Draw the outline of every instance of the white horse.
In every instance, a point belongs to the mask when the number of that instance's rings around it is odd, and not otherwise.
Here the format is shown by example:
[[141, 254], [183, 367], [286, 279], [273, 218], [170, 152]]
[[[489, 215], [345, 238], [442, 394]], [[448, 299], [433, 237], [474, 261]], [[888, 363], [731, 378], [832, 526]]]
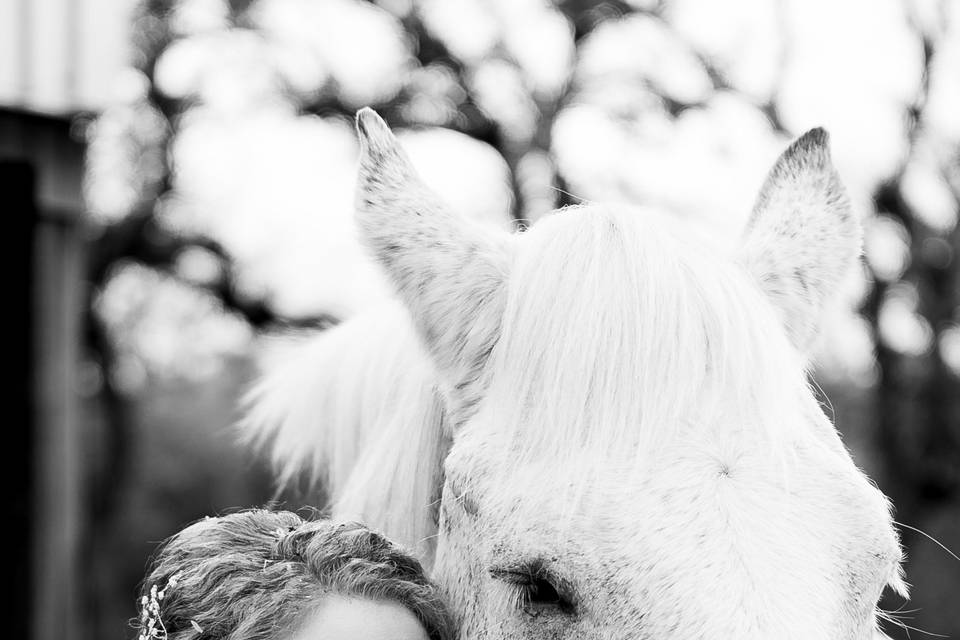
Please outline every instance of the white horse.
[[449, 595], [464, 638], [867, 640], [876, 634], [877, 601], [886, 584], [905, 595], [900, 569], [901, 551], [886, 499], [855, 465], [807, 384], [804, 355], [816, 331], [824, 302], [860, 255], [861, 232], [829, 157], [826, 132], [816, 128], [795, 141], [779, 158], [764, 185], [738, 252], [730, 257], [712, 251], [666, 217], [622, 207], [590, 205], [556, 211], [520, 234], [501, 233], [456, 217], [423, 185], [383, 120], [367, 108], [357, 115], [362, 150], [356, 214], [363, 237], [396, 286], [399, 301], [322, 334], [291, 362], [269, 374], [252, 395], [246, 424], [253, 439], [268, 447], [284, 481], [308, 470], [332, 492], [334, 517], [362, 519], [419, 551]]

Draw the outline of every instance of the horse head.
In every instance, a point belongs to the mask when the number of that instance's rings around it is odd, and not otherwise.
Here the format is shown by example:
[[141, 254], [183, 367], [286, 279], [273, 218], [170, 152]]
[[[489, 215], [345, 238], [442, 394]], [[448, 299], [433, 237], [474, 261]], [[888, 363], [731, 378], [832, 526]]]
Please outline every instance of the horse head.
[[[808, 385], [805, 364], [825, 303], [860, 255], [861, 230], [829, 157], [827, 134], [818, 128], [795, 140], [776, 162], [761, 191], [739, 248], [730, 255], [711, 247], [670, 215], [622, 206], [591, 204], [556, 211], [516, 235], [491, 229], [456, 216], [423, 184], [386, 124], [367, 108], [356, 119], [362, 145], [356, 214], [362, 236], [394, 284], [421, 360], [393, 356], [392, 364], [363, 369], [393, 391], [382, 422], [397, 435], [387, 440], [364, 436], [373, 457], [353, 454], [353, 469], [334, 478], [341, 512], [365, 517], [393, 532], [404, 517], [388, 516], [390, 500], [372, 501], [370, 495], [392, 495], [401, 478], [422, 488], [393, 501], [417, 527], [402, 534], [428, 540], [435, 575], [449, 594], [465, 638], [869, 639], [876, 631], [876, 602], [887, 584], [902, 592], [901, 551], [886, 499], [853, 462]], [[289, 458], [310, 433], [288, 429], [274, 455]], [[434, 408], [417, 419], [397, 420], [415, 395]], [[279, 443], [288, 414], [257, 417]], [[413, 379], [430, 382], [409, 393], [399, 390]], [[386, 347], [365, 357], [373, 364]]]

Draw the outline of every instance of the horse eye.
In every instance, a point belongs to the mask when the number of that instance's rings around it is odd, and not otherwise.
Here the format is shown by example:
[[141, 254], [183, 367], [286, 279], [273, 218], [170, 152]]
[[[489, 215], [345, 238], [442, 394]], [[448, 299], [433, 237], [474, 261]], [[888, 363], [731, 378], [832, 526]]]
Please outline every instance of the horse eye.
[[532, 566], [501, 569], [495, 568], [490, 570], [491, 576], [498, 580], [512, 585], [517, 589], [518, 599], [525, 612], [533, 616], [552, 613], [575, 614], [575, 607], [565, 588], [558, 587], [559, 581], [539, 566]]

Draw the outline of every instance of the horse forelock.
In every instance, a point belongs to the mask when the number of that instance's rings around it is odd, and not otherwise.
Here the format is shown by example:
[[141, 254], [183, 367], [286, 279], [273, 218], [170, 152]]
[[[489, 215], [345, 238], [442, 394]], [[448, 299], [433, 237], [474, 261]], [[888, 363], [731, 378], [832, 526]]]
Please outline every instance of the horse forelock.
[[511, 464], [534, 458], [576, 461], [592, 450], [609, 464], [625, 463], [637, 467], [685, 430], [727, 424], [731, 436], [750, 440], [777, 455], [786, 449], [785, 441], [805, 436], [797, 421], [808, 417], [811, 400], [800, 356], [792, 346], [774, 310], [748, 275], [733, 261], [673, 231], [658, 216], [624, 208], [589, 206], [560, 211], [537, 224], [520, 239], [510, 277], [501, 334], [488, 364], [489, 388], [477, 420], [498, 433]]

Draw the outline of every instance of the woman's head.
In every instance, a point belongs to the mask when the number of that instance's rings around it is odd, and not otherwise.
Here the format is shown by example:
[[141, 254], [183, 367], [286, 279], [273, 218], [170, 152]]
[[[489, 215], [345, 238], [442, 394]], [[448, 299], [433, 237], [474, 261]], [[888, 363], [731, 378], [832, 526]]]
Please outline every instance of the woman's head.
[[314, 640], [344, 637], [373, 640], [389, 630], [390, 637], [408, 640], [447, 640], [453, 637], [451, 620], [434, 586], [428, 581], [418, 561], [385, 538], [358, 524], [334, 524], [327, 521], [305, 521], [294, 513], [251, 510], [196, 522], [169, 539], [161, 548], [142, 589], [140, 628], [142, 637], [150, 638], [152, 628], [160, 639], [179, 640]]

